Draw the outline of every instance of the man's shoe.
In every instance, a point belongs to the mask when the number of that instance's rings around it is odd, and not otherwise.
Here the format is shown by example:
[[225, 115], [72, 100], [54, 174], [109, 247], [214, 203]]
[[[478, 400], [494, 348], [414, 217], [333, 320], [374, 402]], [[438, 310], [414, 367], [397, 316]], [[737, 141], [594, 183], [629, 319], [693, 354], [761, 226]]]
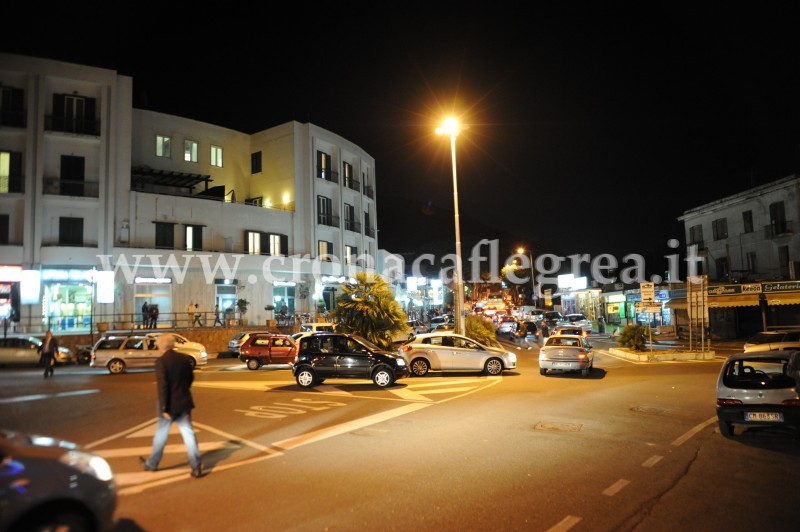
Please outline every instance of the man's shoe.
[[200, 463], [197, 468], [193, 468], [191, 473], [192, 477], [197, 478], [199, 478], [203, 476], [203, 470], [202, 472], [203, 467]]
[[156, 471], [157, 468], [150, 466], [145, 458], [140, 456], [138, 459], [141, 466], [143, 470], [148, 471]]

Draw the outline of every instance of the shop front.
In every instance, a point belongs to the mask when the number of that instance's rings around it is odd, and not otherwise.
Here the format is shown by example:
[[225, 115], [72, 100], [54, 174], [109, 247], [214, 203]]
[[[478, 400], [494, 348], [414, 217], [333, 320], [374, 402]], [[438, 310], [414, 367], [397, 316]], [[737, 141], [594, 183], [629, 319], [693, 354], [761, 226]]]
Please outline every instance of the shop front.
[[43, 292], [42, 301], [42, 320], [45, 328], [54, 331], [73, 331], [78, 332], [87, 331], [91, 329], [94, 295], [94, 285], [93, 281], [95, 269], [41, 269], [41, 280]]

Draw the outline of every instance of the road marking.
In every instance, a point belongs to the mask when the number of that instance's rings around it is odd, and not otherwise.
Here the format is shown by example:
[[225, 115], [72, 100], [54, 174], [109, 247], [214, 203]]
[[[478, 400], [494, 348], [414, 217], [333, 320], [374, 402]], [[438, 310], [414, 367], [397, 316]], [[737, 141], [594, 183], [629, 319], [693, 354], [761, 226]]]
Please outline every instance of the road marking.
[[641, 465], [644, 467], [648, 467], [646, 468], [652, 467], [657, 464], [661, 459], [662, 461], [663, 456], [658, 455], [654, 455], [647, 460]]
[[554, 526], [550, 528], [547, 532], [564, 532], [570, 529], [582, 520], [582, 517], [573, 516], [569, 515], [560, 522]]
[[0, 399], [0, 404], [7, 404], [20, 402], [40, 400], [61, 397], [65, 397], [90, 394], [99, 393], [100, 389], [93, 389], [89, 390], [80, 390], [64, 392], [60, 392], [52, 394], [36, 394]]
[[624, 479], [620, 479], [602, 492], [603, 495], [612, 496], [616, 495], [620, 491], [630, 483], [630, 481]]
[[715, 416], [697, 425], [675, 440], [670, 444], [674, 446], [679, 446], [684, 443], [689, 439], [709, 425], [717, 421], [717, 417]]

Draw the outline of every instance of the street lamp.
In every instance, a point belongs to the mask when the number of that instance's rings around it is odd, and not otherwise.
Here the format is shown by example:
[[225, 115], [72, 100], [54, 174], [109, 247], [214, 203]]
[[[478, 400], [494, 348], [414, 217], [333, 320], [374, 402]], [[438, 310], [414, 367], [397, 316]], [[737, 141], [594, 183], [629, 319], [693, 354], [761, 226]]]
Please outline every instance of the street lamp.
[[456, 307], [455, 334], [465, 334], [464, 300], [463, 279], [462, 267], [459, 211], [457, 181], [456, 150], [456, 138], [460, 131], [460, 126], [458, 120], [452, 117], [445, 119], [441, 127], [436, 129], [437, 135], [449, 135], [451, 140], [451, 150], [453, 181], [454, 213], [456, 248]]
[[[532, 294], [532, 298], [531, 298], [534, 302], [538, 301], [538, 295], [536, 294], [535, 281], [535, 276], [534, 265], [532, 255], [532, 251], [528, 249], [528, 253], [530, 262], [531, 276]], [[526, 250], [520, 246], [517, 250], [517, 254], [524, 254]]]

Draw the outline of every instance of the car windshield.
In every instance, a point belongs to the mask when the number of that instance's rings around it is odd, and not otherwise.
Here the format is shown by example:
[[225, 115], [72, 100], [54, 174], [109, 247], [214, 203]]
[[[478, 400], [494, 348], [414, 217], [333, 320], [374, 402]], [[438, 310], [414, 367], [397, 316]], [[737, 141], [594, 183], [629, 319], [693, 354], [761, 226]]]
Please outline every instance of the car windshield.
[[575, 314], [567, 316], [570, 322], [581, 321], [586, 319], [584, 315], [578, 314]]
[[378, 351], [383, 350], [370, 341], [360, 336], [353, 336], [354, 339], [365, 346], [369, 349], [373, 351]]
[[777, 342], [782, 341], [785, 333], [767, 332], [763, 332], [755, 335], [748, 340], [748, 343], [753, 344], [761, 344], [773, 342]]

